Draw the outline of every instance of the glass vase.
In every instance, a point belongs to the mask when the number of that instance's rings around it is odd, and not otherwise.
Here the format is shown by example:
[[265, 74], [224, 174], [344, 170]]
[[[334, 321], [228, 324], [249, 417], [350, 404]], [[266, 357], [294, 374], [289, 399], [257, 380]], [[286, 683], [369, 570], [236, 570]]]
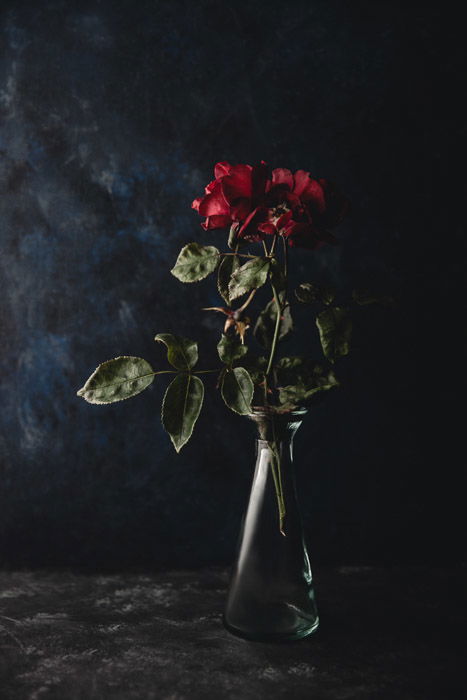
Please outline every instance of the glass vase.
[[319, 623], [308, 554], [305, 543], [296, 489], [293, 456], [293, 438], [306, 413], [306, 408], [282, 414], [262, 409], [255, 409], [249, 417], [255, 422], [258, 434], [256, 441], [256, 463], [248, 506], [243, 521], [239, 541], [237, 560], [233, 569], [224, 617], [224, 626], [234, 634], [254, 641], [291, 641], [306, 637], [317, 629]]

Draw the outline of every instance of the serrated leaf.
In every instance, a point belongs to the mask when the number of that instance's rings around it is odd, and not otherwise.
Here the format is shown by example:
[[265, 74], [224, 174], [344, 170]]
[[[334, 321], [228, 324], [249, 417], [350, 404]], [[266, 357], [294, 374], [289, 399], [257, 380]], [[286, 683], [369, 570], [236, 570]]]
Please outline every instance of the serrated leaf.
[[168, 433], [177, 452], [187, 443], [191, 436], [202, 406], [204, 395], [204, 385], [200, 378], [189, 374], [179, 374], [169, 385], [164, 396], [162, 407], [162, 422], [165, 429]]
[[331, 304], [334, 300], [336, 296], [336, 292], [335, 289], [327, 285], [307, 282], [299, 285], [295, 290], [295, 295], [298, 301], [305, 304], [309, 304], [317, 302], [321, 302], [327, 305]]
[[260, 257], [256, 257], [248, 261], [233, 273], [229, 285], [229, 292], [231, 301], [254, 289], [261, 287], [267, 280], [270, 264], [268, 259]]
[[102, 363], [97, 368], [76, 395], [83, 397], [88, 402], [94, 404], [107, 404], [127, 399], [138, 394], [150, 385], [154, 379], [154, 371], [149, 363], [142, 358], [127, 356], [121, 356]]
[[[259, 315], [253, 331], [255, 336], [260, 344], [267, 349], [271, 346], [277, 317], [277, 307], [273, 298]], [[282, 341], [293, 329], [293, 322], [290, 310], [290, 306], [286, 305], [281, 314], [278, 339]], [[280, 293], [279, 297], [281, 304], [283, 304], [284, 295]]]
[[350, 350], [350, 342], [352, 330], [352, 321], [346, 308], [332, 307], [321, 312], [316, 319], [316, 324], [318, 328], [322, 347], [324, 355], [330, 362], [334, 362], [338, 358], [347, 355]]
[[231, 279], [232, 273], [236, 271], [241, 266], [240, 259], [234, 255], [227, 255], [222, 260], [218, 269], [218, 278], [217, 282], [218, 290], [225, 302], [230, 306], [231, 302], [229, 288], [229, 284]]
[[250, 376], [247, 370], [241, 367], [238, 367], [233, 369], [229, 369], [223, 374], [221, 386], [221, 394], [224, 401], [231, 410], [239, 414], [244, 415], [251, 413], [251, 403], [253, 396], [254, 386]]
[[176, 278], [183, 282], [188, 283], [199, 281], [206, 277], [215, 270], [220, 258], [219, 250], [213, 246], [202, 246], [195, 241], [183, 247], [171, 272]]
[[197, 342], [186, 338], [167, 333], [160, 333], [155, 336], [154, 340], [165, 344], [167, 348], [167, 358], [170, 364], [180, 371], [188, 371], [193, 368], [198, 360], [198, 346]]
[[248, 347], [239, 342], [235, 336], [223, 334], [217, 346], [218, 353], [221, 361], [230, 366], [237, 360], [241, 359], [248, 351]]

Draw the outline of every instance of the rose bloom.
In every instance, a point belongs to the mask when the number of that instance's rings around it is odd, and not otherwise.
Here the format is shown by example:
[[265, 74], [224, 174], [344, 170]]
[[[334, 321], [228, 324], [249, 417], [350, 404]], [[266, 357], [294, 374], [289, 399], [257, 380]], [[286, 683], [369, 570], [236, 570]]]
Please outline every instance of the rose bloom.
[[266, 189], [268, 169], [264, 161], [259, 165], [253, 166], [241, 164], [233, 166], [225, 162], [220, 162], [215, 165], [214, 171], [215, 179], [206, 186], [204, 196], [194, 200], [191, 206], [206, 218], [202, 226], [206, 229], [222, 228], [235, 223], [242, 223], [254, 212], [259, 204], [263, 202]]
[[336, 240], [330, 230], [340, 222], [348, 210], [349, 202], [328, 180], [312, 178], [305, 170], [298, 170], [294, 173], [284, 168], [276, 168], [269, 174], [267, 165], [263, 161], [258, 165], [231, 165], [226, 162], [217, 163], [214, 170], [215, 179], [206, 186], [204, 196], [194, 200], [192, 207], [206, 218], [202, 225], [206, 229], [213, 229], [236, 225], [238, 238], [250, 241], [259, 241], [270, 235], [282, 235], [290, 245], [314, 250], [327, 242], [335, 244]]

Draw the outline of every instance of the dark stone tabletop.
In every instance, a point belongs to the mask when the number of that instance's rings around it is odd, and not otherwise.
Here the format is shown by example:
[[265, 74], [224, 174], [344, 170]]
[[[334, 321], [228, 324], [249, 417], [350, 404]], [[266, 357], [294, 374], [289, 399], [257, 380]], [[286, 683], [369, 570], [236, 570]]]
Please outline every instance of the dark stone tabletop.
[[343, 567], [336, 569], [316, 569], [315, 578], [322, 625], [315, 635], [296, 643], [271, 645], [244, 641], [229, 634], [222, 626], [221, 616], [229, 574], [217, 569], [148, 574], [127, 573], [106, 575], [45, 571], [0, 573], [0, 700], [103, 700], [109, 698], [117, 700], [181, 700], [192, 698], [237, 698], [241, 700], [276, 697], [348, 700], [461, 698], [465, 657], [460, 640], [465, 637], [466, 621], [462, 569], [391, 568]]

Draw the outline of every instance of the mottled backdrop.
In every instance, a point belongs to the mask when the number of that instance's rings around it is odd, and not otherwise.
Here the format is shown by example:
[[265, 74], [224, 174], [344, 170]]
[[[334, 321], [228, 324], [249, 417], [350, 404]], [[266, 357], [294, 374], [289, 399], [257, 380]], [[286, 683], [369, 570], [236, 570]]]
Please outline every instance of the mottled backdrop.
[[[113, 567], [193, 566], [230, 561], [251, 478], [252, 436], [243, 419], [225, 411], [215, 391], [210, 391], [192, 442], [177, 457], [160, 425], [159, 410], [165, 383], [159, 378], [150, 390], [126, 403], [107, 407], [89, 406], [75, 394], [97, 363], [123, 353], [144, 356], [158, 368], [164, 361], [164, 350], [153, 342], [154, 333], [180, 330], [199, 339], [203, 366], [212, 362], [220, 324], [199, 309], [219, 302], [211, 281], [184, 287], [168, 272], [185, 241], [217, 242], [222, 233], [205, 234], [189, 204], [209, 180], [214, 161], [253, 162], [263, 158], [274, 166], [304, 168], [337, 181], [353, 200], [352, 215], [341, 228], [339, 249], [297, 255], [298, 279], [319, 278], [350, 288], [353, 283], [375, 285], [398, 299], [395, 309], [362, 311], [357, 322], [354, 356], [342, 366], [345, 387], [315, 410], [297, 438], [300, 492], [313, 560], [331, 562], [440, 561], [457, 559], [458, 501], [450, 474], [453, 459], [442, 452], [458, 351], [442, 344], [442, 321], [460, 262], [453, 247], [461, 232], [453, 208], [464, 187], [452, 175], [463, 133], [457, 103], [465, 70], [460, 25], [433, 3], [252, 0], [248, 3], [207, 0], [3, 3], [1, 12], [0, 117], [1, 258], [0, 566], [50, 565]], [[427, 470], [434, 455], [440, 468]]]

